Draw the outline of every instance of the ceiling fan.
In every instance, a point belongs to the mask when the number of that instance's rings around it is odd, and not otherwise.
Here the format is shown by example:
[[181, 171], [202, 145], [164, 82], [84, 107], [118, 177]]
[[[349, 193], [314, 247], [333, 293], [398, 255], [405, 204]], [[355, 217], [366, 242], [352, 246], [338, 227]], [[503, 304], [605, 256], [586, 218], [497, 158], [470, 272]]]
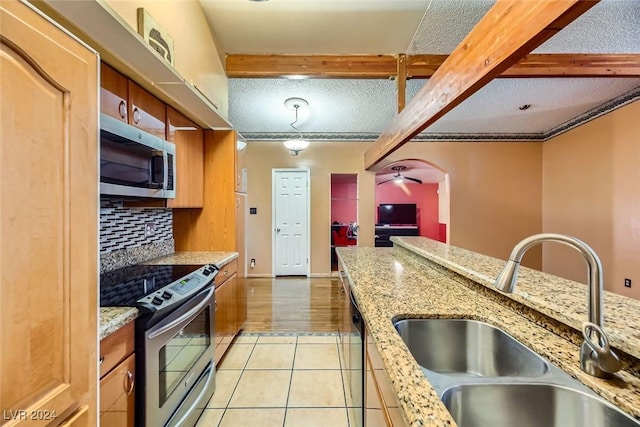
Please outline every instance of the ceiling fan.
[[408, 168], [405, 167], [407, 166], [398, 165], [396, 166], [391, 167], [392, 170], [396, 171], [396, 174], [391, 178], [387, 180], [377, 183], [377, 186], [378, 185], [391, 181], [393, 181], [397, 183], [400, 183], [406, 180], [415, 182], [419, 184], [422, 184], [422, 180], [415, 178], [404, 176], [400, 173]]

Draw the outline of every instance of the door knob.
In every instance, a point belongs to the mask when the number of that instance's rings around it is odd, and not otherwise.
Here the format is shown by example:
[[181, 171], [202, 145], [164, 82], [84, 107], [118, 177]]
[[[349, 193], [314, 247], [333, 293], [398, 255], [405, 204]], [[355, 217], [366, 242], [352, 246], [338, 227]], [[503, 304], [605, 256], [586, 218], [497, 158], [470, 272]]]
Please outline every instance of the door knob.
[[279, 232], [282, 230], [280, 228], [276, 228], [276, 232], [280, 233]]

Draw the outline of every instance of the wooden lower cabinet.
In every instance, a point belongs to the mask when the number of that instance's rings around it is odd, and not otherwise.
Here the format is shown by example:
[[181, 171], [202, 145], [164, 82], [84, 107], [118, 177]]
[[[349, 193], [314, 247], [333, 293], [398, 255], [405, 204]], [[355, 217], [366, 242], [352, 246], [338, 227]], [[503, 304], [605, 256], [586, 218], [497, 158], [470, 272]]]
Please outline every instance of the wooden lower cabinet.
[[110, 372], [100, 380], [100, 427], [133, 427], [135, 424], [135, 355], [132, 354], [119, 364]]
[[[214, 357], [216, 365], [219, 363], [226, 352], [229, 348], [234, 338], [240, 331], [247, 317], [246, 290], [245, 278], [239, 277], [234, 270], [227, 279], [216, 284], [215, 299], [216, 297], [215, 332], [215, 341], [216, 345], [214, 353]], [[216, 278], [216, 283], [218, 278], [225, 269], [224, 265]]]
[[134, 343], [134, 323], [133, 321], [100, 341], [100, 427], [133, 427], [135, 423], [135, 366]]
[[35, 10], [26, 2], [3, 0], [0, 4], [0, 228], [0, 343], [1, 353], [0, 376], [0, 426], [10, 426], [62, 424], [87, 427], [97, 425], [97, 379], [98, 199], [98, 58], [96, 54]]

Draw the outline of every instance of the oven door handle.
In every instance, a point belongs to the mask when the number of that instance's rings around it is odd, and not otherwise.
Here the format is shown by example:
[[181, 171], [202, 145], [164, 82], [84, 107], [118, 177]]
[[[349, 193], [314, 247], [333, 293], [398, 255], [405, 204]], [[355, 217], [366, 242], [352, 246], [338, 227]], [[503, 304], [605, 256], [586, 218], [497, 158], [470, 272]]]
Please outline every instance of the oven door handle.
[[173, 425], [177, 427], [181, 427], [197, 408], [200, 405], [202, 405], [202, 401], [205, 394], [206, 394], [210, 384], [214, 376], [214, 368], [212, 364], [205, 384], [198, 396], [194, 401], [194, 402], [180, 419]]
[[196, 306], [178, 318], [172, 321], [167, 324], [160, 327], [157, 330], [149, 332], [148, 338], [152, 339], [163, 334], [178, 325], [182, 323], [187, 319], [198, 313], [200, 311], [207, 305], [209, 300], [214, 293], [216, 289], [212, 286], [202, 301]]

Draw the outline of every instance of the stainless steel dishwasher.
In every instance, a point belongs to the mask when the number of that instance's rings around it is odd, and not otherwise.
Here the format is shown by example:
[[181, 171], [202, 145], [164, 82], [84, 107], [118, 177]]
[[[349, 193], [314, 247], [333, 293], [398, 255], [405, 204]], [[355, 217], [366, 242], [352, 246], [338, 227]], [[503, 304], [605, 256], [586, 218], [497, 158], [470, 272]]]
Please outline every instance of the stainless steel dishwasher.
[[365, 374], [365, 348], [364, 344], [365, 340], [365, 324], [354, 297], [352, 291], [349, 289], [350, 303], [350, 307], [351, 327], [349, 345], [349, 386], [351, 397], [351, 406], [349, 409], [351, 421], [355, 421], [355, 426], [362, 427], [365, 425], [365, 413], [364, 404], [365, 388], [364, 384]]

